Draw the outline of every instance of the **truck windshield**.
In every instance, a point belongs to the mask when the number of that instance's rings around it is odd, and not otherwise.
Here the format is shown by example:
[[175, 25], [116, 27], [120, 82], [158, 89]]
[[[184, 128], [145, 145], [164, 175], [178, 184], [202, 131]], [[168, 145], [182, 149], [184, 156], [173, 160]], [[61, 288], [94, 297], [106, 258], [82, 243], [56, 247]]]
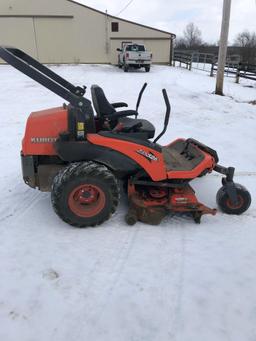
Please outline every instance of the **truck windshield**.
[[126, 47], [126, 51], [140, 52], [144, 52], [145, 51], [145, 47], [142, 45], [132, 44], [134, 45], [129, 45]]

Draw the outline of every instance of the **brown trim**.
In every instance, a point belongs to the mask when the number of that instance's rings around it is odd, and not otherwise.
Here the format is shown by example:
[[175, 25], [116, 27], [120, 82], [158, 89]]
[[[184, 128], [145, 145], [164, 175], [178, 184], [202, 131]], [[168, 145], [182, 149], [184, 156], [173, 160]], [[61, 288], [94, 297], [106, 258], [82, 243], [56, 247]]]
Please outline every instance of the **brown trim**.
[[171, 40], [171, 36], [169, 37], [164, 38], [166, 37], [110, 37], [110, 40], [125, 40], [123, 39], [128, 40], [126, 39], [131, 40], [139, 40], [137, 39], [142, 40], [169, 40], [167, 41]]
[[[122, 21], [133, 24], [137, 25], [141, 27], [153, 30], [170, 35], [171, 36], [174, 38], [177, 36], [173, 33], [162, 30], [149, 26], [141, 24], [125, 19], [111, 15], [107, 14], [108, 15], [108, 17], [113, 18], [113, 19]], [[80, 3], [76, 1], [72, 0], [65, 0], [67, 1], [83, 7], [98, 13], [103, 15], [105, 16], [106, 14], [106, 13], [105, 13], [101, 11], [88, 6]]]
[[75, 17], [71, 15], [0, 15], [0, 18], [52, 18], [56, 19], [61, 18], [72, 19]]

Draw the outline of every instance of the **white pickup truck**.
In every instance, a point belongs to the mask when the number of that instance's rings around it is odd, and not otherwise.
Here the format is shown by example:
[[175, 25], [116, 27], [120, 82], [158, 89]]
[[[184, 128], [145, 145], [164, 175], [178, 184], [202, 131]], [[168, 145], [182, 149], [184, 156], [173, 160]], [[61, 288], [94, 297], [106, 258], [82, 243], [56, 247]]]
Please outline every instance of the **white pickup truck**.
[[125, 44], [121, 49], [119, 48], [116, 50], [120, 52], [118, 56], [118, 64], [119, 68], [123, 67], [124, 71], [124, 72], [128, 72], [130, 67], [131, 68], [138, 68], [136, 69], [145, 68], [146, 73], [150, 71], [150, 69], [152, 61], [152, 53], [147, 51], [146, 50], [145, 46], [141, 44], [135, 44], [131, 43], [129, 44]]

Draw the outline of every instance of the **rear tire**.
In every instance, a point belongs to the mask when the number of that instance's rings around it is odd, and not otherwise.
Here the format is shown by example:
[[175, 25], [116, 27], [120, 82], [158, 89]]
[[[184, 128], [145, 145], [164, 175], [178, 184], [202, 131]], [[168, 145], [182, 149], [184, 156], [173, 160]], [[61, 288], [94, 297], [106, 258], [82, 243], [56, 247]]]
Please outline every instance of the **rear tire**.
[[227, 192], [227, 188], [225, 186], [221, 187], [217, 193], [216, 200], [219, 207], [224, 213], [230, 214], [239, 215], [243, 213], [250, 207], [251, 201], [251, 196], [247, 189], [243, 186], [239, 184], [235, 184], [235, 185], [237, 192], [238, 200], [238, 204], [236, 205], [232, 204]]
[[150, 72], [150, 66], [146, 66], [145, 69], [146, 72]]
[[128, 72], [129, 70], [129, 65], [126, 65], [125, 63], [124, 68], [124, 72]]
[[93, 162], [84, 162], [82, 163], [74, 163], [63, 169], [56, 175], [53, 181], [51, 197], [53, 207], [57, 215], [64, 221], [71, 225], [78, 227], [84, 227], [100, 225], [105, 221], [109, 219], [111, 215], [115, 212], [119, 202], [120, 192], [118, 183], [113, 173], [104, 166]]

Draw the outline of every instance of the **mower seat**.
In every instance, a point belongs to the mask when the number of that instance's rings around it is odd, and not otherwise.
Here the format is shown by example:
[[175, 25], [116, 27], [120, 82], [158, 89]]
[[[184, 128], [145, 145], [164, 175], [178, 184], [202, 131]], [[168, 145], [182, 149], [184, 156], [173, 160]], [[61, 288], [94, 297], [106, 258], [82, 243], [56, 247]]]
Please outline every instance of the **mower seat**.
[[[97, 85], [91, 85], [91, 93], [93, 105], [99, 120], [104, 121], [104, 119], [109, 119], [112, 128], [114, 128], [118, 123], [122, 124], [122, 128], [121, 132], [126, 133], [132, 132], [136, 132], [145, 133], [146, 140], [147, 139], [153, 138], [155, 134], [155, 127], [148, 121], [144, 119], [137, 119], [136, 117], [139, 114], [134, 110], [130, 110], [116, 111], [116, 108], [125, 107], [129, 106], [125, 103], [121, 102], [111, 104], [107, 99], [102, 88]], [[130, 118], [126, 116], [135, 116], [134, 118]]]

